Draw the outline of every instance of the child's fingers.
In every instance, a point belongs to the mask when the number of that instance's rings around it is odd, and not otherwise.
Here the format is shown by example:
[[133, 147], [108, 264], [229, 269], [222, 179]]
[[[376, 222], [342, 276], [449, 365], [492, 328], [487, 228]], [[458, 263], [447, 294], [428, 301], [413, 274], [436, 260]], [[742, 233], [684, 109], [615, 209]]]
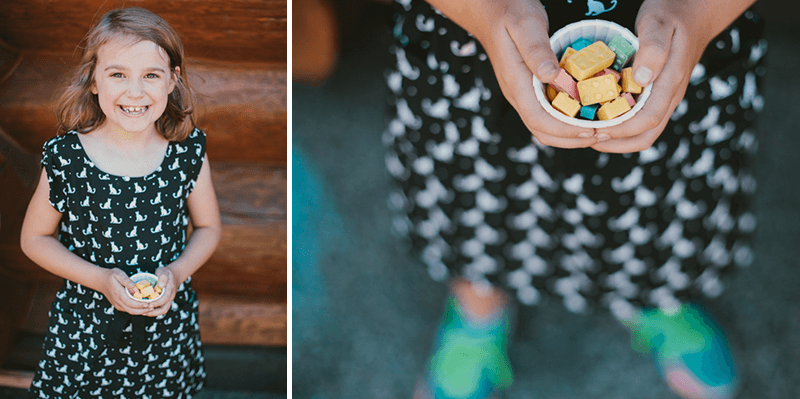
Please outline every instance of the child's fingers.
[[165, 269], [163, 268], [158, 268], [155, 273], [158, 277], [157, 285], [161, 287], [162, 289], [167, 287], [169, 282], [171, 278], [171, 273]]
[[135, 283], [121, 270], [115, 267], [112, 271], [114, 277], [119, 283], [121, 285], [126, 289], [132, 294], [136, 292], [135, 289]]
[[647, 86], [655, 80], [659, 75], [668, 59], [671, 48], [672, 39], [675, 32], [675, 27], [664, 18], [658, 15], [650, 14], [643, 14], [637, 23], [637, 32], [639, 40], [639, 48], [633, 63], [633, 78], [636, 83], [643, 87]]
[[523, 10], [524, 15], [520, 15], [510, 24], [506, 26], [509, 35], [514, 42], [525, 63], [533, 74], [541, 81], [546, 83], [551, 82], [557, 77], [559, 69], [558, 62], [551, 48], [548, 33], [548, 23], [546, 15], [543, 10], [536, 9], [534, 4], [529, 4], [529, 8]]
[[[173, 300], [169, 300], [159, 305], [148, 311], [141, 314], [149, 317], [156, 317], [167, 313], [170, 309], [172, 305]], [[152, 305], [156, 305], [154, 302]]]

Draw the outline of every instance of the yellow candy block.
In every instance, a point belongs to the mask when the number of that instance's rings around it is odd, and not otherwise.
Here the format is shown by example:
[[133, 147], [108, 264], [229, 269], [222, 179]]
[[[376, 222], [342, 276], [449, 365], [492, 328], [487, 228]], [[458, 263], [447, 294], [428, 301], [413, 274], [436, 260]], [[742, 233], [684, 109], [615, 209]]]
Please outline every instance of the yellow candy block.
[[151, 285], [150, 284], [148, 281], [144, 280], [140, 281], [135, 284], [137, 288], [137, 289], [141, 290], [146, 287]]
[[141, 293], [137, 292], [133, 294], [133, 297], [137, 299], [143, 299], [143, 295]]
[[558, 91], [550, 85], [548, 83], [546, 91], [548, 99], [551, 103], [553, 101], [558, 93]]
[[571, 98], [566, 94], [562, 92], [559, 92], [554, 100], [553, 99], [552, 105], [554, 108], [568, 116], [575, 117], [579, 111], [581, 106], [579, 102]]
[[592, 78], [581, 81], [577, 83], [581, 104], [585, 106], [588, 105], [600, 103], [611, 100], [619, 96], [619, 90], [616, 81], [612, 75], [603, 75], [601, 76]]
[[624, 92], [633, 93], [637, 94], [642, 92], [643, 88], [634, 81], [632, 77], [632, 67], [622, 69], [622, 91]]
[[574, 55], [577, 51], [571, 47], [568, 47], [563, 54], [559, 64], [559, 67], [563, 69], [565, 66], [566, 61], [570, 56]]
[[599, 108], [597, 114], [599, 120], [609, 120], [617, 117], [623, 114], [631, 109], [630, 105], [626, 99], [622, 97], [620, 97], [604, 105]]
[[580, 81], [588, 78], [607, 68], [613, 64], [616, 55], [603, 41], [598, 41], [584, 48], [569, 57], [566, 61], [564, 69], [572, 75], [576, 80]]
[[150, 297], [156, 294], [152, 287], [148, 285], [148, 286], [142, 289], [141, 290], [141, 295], [144, 297]]

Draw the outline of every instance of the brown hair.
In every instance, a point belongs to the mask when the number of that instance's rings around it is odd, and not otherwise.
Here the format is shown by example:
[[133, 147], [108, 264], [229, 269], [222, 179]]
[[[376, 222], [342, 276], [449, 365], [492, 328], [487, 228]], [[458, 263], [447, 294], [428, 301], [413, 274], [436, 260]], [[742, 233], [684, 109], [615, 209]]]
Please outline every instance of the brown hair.
[[[184, 65], [184, 49], [178, 35], [163, 18], [145, 9], [136, 7], [109, 11], [91, 28], [84, 39], [85, 43], [80, 61], [57, 103], [56, 113], [60, 133], [74, 130], [83, 133], [88, 133], [100, 127], [106, 119], [101, 109], [96, 95], [91, 92], [94, 81], [94, 73], [98, 58], [98, 50], [112, 39], [121, 39], [129, 41], [133, 44], [147, 40], [152, 41], [165, 51], [169, 59], [171, 75], [176, 81], [175, 89], [170, 93], [165, 111], [155, 123], [156, 130], [169, 141], [183, 141], [194, 128], [193, 112], [196, 99], [194, 92], [189, 84]], [[175, 67], [180, 67], [180, 75], [175, 74]]]

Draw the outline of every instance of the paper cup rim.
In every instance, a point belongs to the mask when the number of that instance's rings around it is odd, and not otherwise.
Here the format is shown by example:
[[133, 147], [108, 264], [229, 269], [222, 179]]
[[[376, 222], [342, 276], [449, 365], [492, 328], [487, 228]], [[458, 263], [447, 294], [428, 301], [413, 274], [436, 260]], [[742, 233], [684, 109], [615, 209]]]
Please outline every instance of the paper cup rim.
[[[152, 273], [140, 272], [130, 276], [130, 279], [136, 283], [143, 280], [148, 280], [152, 286], [156, 284], [158, 280], [158, 276]], [[126, 292], [130, 298], [136, 301], [143, 302], [149, 302], [153, 300], [148, 299], [141, 299], [135, 298], [126, 288]]]
[[[600, 120], [592, 120], [580, 119], [576, 117], [570, 117], [555, 109], [547, 99], [544, 85], [534, 74], [532, 79], [535, 94], [539, 102], [547, 113], [559, 120], [570, 125], [588, 128], [604, 128], [617, 125], [631, 118], [643, 107], [651, 92], [652, 88], [652, 83], [643, 89], [642, 93], [638, 97], [636, 103], [633, 108], [622, 115], [616, 118], [604, 121]], [[639, 47], [639, 40], [631, 31], [624, 27], [613, 22], [602, 20], [587, 20], [569, 24], [556, 31], [551, 37], [550, 41], [553, 52], [557, 54], [565, 48], [557, 44], [565, 36], [578, 29], [585, 31], [588, 30], [607, 29], [613, 31], [621, 35], [633, 45], [637, 51]]]

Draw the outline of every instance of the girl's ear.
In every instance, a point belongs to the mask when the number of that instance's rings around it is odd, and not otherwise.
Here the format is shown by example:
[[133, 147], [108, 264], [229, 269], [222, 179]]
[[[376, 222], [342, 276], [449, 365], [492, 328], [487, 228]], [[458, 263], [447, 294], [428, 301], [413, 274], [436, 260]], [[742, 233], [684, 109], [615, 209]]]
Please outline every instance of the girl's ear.
[[91, 87], [91, 92], [96, 95], [98, 94], [98, 91], [96, 86], [96, 82], [93, 77], [89, 78], [92, 80]]
[[170, 88], [169, 92], [170, 94], [173, 92], [178, 80], [180, 79], [180, 75], [181, 71], [179, 66], [174, 67], [174, 73], [172, 74], [172, 78], [170, 84]]

